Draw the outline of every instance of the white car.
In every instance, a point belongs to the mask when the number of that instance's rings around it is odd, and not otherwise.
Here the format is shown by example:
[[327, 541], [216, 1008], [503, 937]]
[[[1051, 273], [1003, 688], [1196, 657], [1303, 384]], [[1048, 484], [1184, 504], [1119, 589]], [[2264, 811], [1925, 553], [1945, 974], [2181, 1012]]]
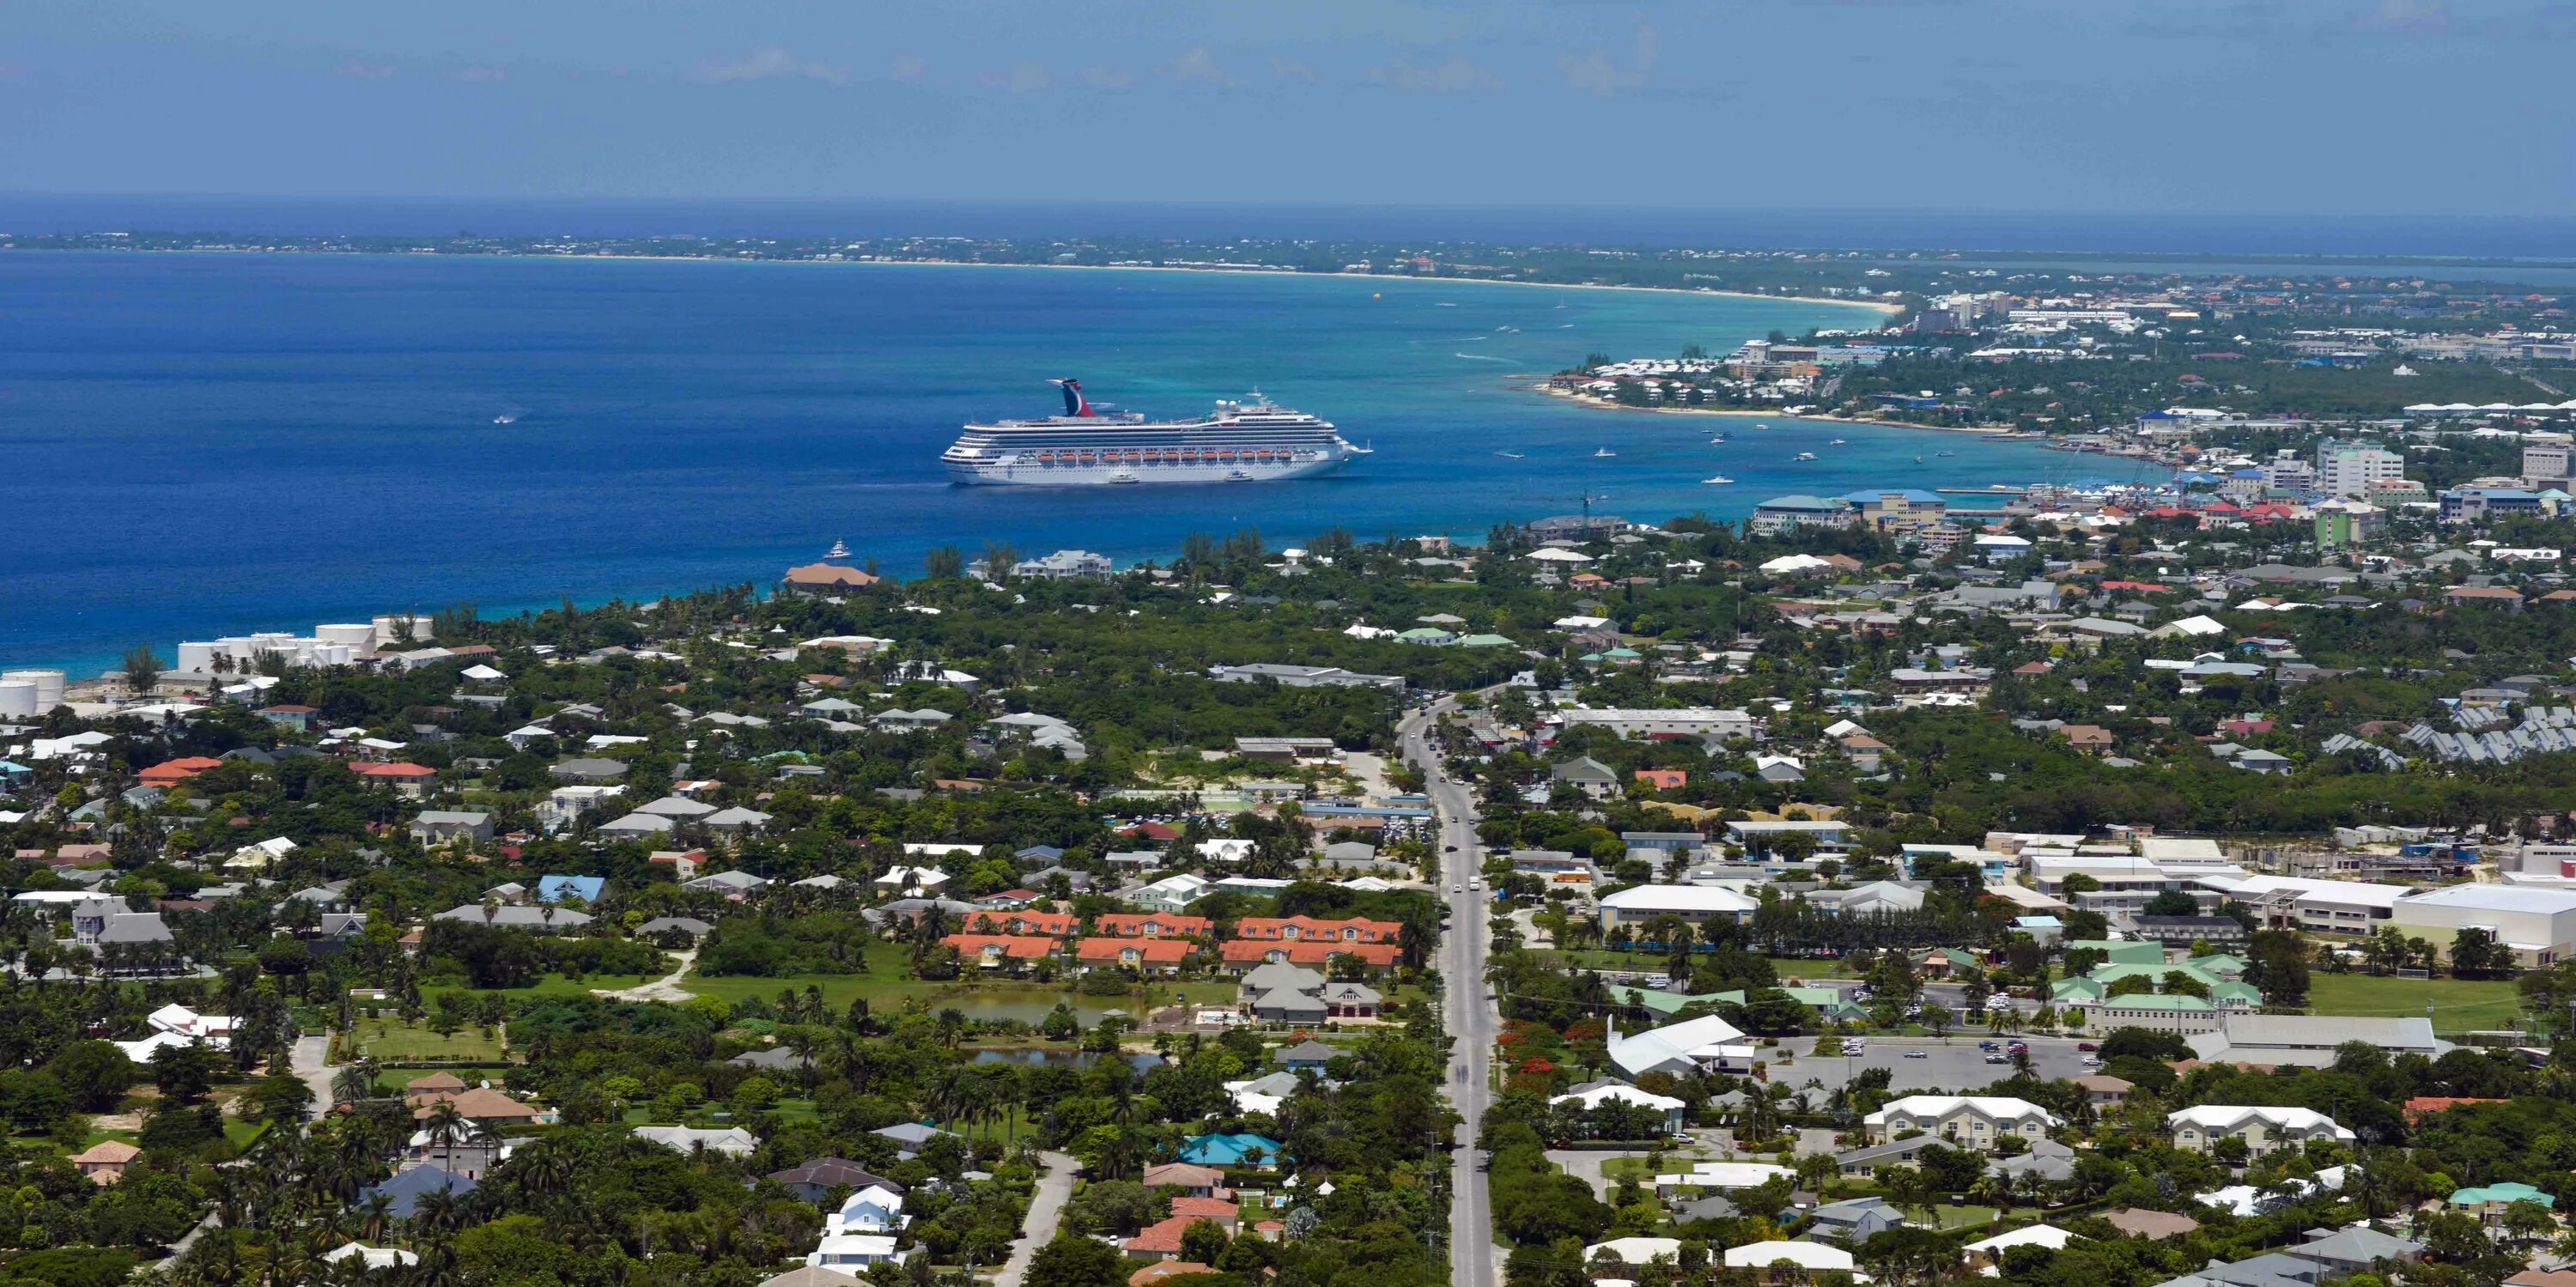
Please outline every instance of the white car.
[[1451, 892], [1456, 893], [1463, 892], [1463, 886], [1454, 883], [1451, 887]]
[[1928, 1059], [1928, 1052], [1916, 1049], [1914, 1050], [1908, 1050], [1903, 1057], [1907, 1059]]

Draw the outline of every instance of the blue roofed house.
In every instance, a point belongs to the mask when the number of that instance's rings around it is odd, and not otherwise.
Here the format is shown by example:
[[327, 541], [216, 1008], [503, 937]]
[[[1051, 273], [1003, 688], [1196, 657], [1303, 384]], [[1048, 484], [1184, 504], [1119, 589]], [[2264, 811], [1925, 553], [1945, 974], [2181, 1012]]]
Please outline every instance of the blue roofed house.
[[604, 890], [605, 877], [596, 876], [545, 875], [539, 878], [536, 888], [536, 900], [543, 903], [558, 903], [569, 897], [588, 903], [597, 902]]
[[1277, 1142], [1256, 1134], [1233, 1133], [1198, 1136], [1186, 1141], [1178, 1156], [1179, 1161], [1199, 1165], [1264, 1169], [1275, 1167], [1283, 1147]]

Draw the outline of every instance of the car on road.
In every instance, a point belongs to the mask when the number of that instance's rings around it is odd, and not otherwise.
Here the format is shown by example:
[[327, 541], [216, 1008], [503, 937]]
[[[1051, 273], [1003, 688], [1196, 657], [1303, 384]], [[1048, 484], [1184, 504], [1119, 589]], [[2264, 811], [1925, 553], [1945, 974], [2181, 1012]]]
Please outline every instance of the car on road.
[[2083, 1042], [2079, 1042], [2077, 1046], [2077, 1051], [2089, 1053], [2098, 1051], [2099, 1047], [2098, 1043], [2088, 1041]]
[[1444, 852], [1457, 852], [1459, 846], [1453, 843], [1445, 846]]
[[2097, 1068], [2101, 1065], [2101, 1061], [2098, 1056], [2092, 1055], [2087, 1055], [2081, 1060], [2082, 1066], [2089, 1068]]
[[1453, 883], [1451, 887], [1451, 892], [1456, 893], [1463, 892], [1463, 886], [1458, 884]]
[[1926, 1051], [1918, 1049], [1914, 1049], [1906, 1051], [1903, 1057], [1907, 1059], [1928, 1059], [1929, 1057]]
[[1999, 1052], [1985, 1054], [1984, 1063], [1991, 1065], [2002, 1065], [2011, 1063], [2010, 1057]]
[[2001, 1049], [2000, 1043], [1993, 1040], [1982, 1040], [1977, 1043], [1980, 1050], [1990, 1052], [1995, 1052]]

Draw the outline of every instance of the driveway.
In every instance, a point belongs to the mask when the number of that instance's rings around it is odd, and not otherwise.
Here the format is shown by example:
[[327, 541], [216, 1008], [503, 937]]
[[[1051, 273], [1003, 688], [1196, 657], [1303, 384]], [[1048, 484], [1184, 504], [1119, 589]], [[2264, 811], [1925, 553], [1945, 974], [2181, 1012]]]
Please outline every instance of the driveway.
[[307, 1084], [312, 1093], [311, 1112], [317, 1119], [331, 1108], [335, 1101], [332, 1085], [335, 1073], [326, 1065], [329, 1043], [329, 1034], [309, 1034], [298, 1038], [291, 1048], [291, 1069], [293, 1074]]
[[1053, 1238], [1062, 1210], [1072, 1194], [1077, 1164], [1068, 1154], [1045, 1152], [1039, 1155], [1044, 1169], [1037, 1182], [1026, 1216], [1021, 1237], [1015, 1241], [1011, 1254], [994, 1280], [996, 1287], [1019, 1287], [1038, 1247]]
[[614, 1000], [682, 1003], [694, 998], [694, 994], [679, 986], [692, 966], [696, 955], [695, 949], [673, 951], [672, 956], [678, 967], [668, 976], [627, 989], [592, 989], [594, 995]]
[[[1604, 1172], [1605, 1161], [1612, 1158], [1640, 1158], [1652, 1156], [1649, 1150], [1550, 1150], [1544, 1155], [1568, 1174], [1585, 1181], [1606, 1201], [1613, 1186]], [[1714, 1160], [1706, 1149], [1677, 1148], [1664, 1151], [1670, 1173], [1686, 1173], [1694, 1161]]]

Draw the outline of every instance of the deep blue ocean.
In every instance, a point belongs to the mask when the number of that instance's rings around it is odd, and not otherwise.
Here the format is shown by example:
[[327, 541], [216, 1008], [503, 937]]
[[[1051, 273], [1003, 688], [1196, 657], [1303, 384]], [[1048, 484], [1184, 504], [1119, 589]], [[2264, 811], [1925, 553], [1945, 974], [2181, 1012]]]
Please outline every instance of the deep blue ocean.
[[[947, 267], [395, 257], [15, 253], [0, 254], [0, 508], [0, 665], [68, 664], [93, 675], [126, 646], [314, 624], [468, 601], [494, 612], [774, 578], [838, 540], [902, 573], [934, 545], [1007, 540], [1026, 554], [1085, 547], [1128, 560], [1170, 556], [1185, 533], [1256, 527], [1277, 543], [1343, 524], [1365, 537], [1439, 532], [1479, 540], [1492, 523], [1594, 508], [1652, 522], [1694, 511], [1735, 518], [1769, 495], [1891, 485], [1964, 486], [2101, 476], [2115, 463], [1957, 434], [1595, 411], [1527, 390], [1531, 378], [1598, 350], [1625, 357], [1724, 348], [1772, 330], [1871, 323], [1860, 308], [1675, 294], [1305, 277]], [[1255, 387], [1377, 449], [1334, 477], [1281, 484], [1059, 490], [951, 486], [935, 460], [965, 419], [1048, 412], [1057, 375], [1079, 376], [1095, 397], [1154, 414], [1192, 413]]]

